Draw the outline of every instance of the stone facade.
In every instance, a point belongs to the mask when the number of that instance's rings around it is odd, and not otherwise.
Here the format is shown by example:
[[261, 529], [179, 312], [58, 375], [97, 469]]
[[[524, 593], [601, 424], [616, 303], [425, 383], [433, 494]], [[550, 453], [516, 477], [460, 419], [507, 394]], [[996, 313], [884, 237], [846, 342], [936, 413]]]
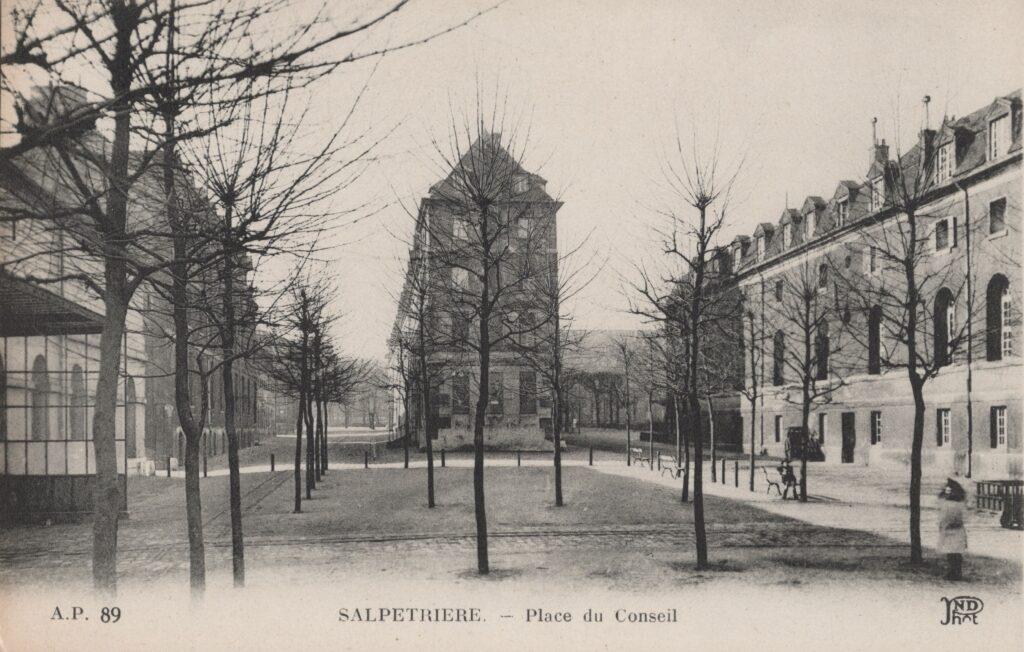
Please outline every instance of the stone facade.
[[[882, 243], [900, 237], [901, 216], [879, 192], [894, 192], [889, 175], [909, 176], [922, 161], [931, 161], [918, 215], [921, 254], [916, 266], [923, 285], [922, 359], [929, 365], [948, 354], [949, 360], [924, 387], [926, 421], [923, 454], [925, 473], [967, 473], [969, 447], [972, 478], [1021, 477], [1022, 372], [1021, 293], [1021, 103], [1018, 91], [957, 120], [945, 121], [941, 129], [921, 131], [919, 144], [893, 161], [884, 142], [875, 146], [865, 182], [841, 181], [830, 201], [810, 196], [800, 209], [786, 209], [777, 227], [762, 223], [750, 238], [737, 238], [730, 249], [735, 262], [736, 280], [762, 335], [762, 363], [752, 370], [749, 358], [745, 361], [745, 381], [749, 389], [753, 373], [762, 390], [758, 403], [755, 449], [783, 455], [786, 428], [800, 424], [800, 408], [792, 401], [799, 391], [792, 376], [773, 383], [774, 348], [771, 337], [781, 330], [779, 289], [785, 279], [803, 268], [823, 277], [820, 290], [833, 305], [832, 337], [845, 337], [841, 350], [829, 363], [826, 382], [841, 379], [834, 391], [811, 409], [810, 428], [822, 443], [827, 462], [899, 468], [909, 463], [914, 407], [901, 347], [867, 306], [860, 305], [850, 282], [869, 287], [883, 282], [887, 274], [903, 274], [884, 261]], [[752, 416], [748, 401], [742, 401], [744, 420]]]

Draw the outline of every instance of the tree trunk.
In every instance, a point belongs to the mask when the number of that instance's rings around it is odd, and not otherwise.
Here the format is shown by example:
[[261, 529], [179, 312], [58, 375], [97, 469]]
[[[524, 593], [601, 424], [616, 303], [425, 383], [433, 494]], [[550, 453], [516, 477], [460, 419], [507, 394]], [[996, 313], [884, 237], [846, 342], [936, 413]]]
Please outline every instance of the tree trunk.
[[[678, 466], [683, 464], [683, 457], [680, 420], [680, 413], [677, 393], [672, 394], [673, 415], [676, 443], [676, 462]], [[684, 485], [681, 491], [681, 502], [686, 502], [687, 496], [687, 489], [684, 478]]]
[[224, 320], [221, 331], [222, 348], [224, 359], [221, 367], [224, 405], [225, 432], [228, 441], [229, 496], [232, 537], [232, 562], [234, 586], [241, 587], [245, 584], [244, 550], [242, 527], [238, 434], [235, 421], [235, 394], [233, 386], [233, 362], [235, 343], [234, 285], [234, 252], [230, 242], [232, 226], [232, 208], [229, 204], [225, 211], [225, 241], [223, 247], [222, 307]]
[[654, 470], [654, 436], [653, 413], [653, 397], [651, 392], [648, 392], [648, 406], [649, 428], [649, 462], [650, 470]]
[[914, 402], [914, 417], [910, 472], [910, 535], [911, 557], [912, 563], [919, 563], [923, 561], [921, 534], [921, 487], [922, 465], [922, 450], [924, 434], [925, 403], [923, 393], [923, 382], [912, 382], [912, 391]]
[[[555, 504], [559, 507], [563, 506], [561, 455], [561, 428], [559, 423], [559, 419], [553, 419], [554, 469], [555, 483]], [[556, 381], [555, 396], [555, 407], [556, 413], [561, 414], [562, 398], [562, 393], [559, 389]]]
[[474, 472], [473, 477], [475, 518], [476, 524], [478, 573], [483, 574], [489, 573], [487, 529], [484, 483], [484, 428], [489, 395], [489, 336], [487, 322], [489, 315], [481, 315], [480, 322], [479, 377], [479, 393], [474, 414]]
[[626, 366], [625, 373], [625, 396], [626, 402], [625, 406], [626, 416], [626, 437], [627, 449], [626, 453], [627, 465], [628, 467], [631, 463], [632, 456], [631, 451], [631, 425], [630, 402], [629, 371], [628, 366]]
[[326, 475], [328, 468], [328, 440], [329, 416], [328, 404], [325, 402], [323, 405], [323, 427], [321, 445], [322, 446], [321, 453], [322, 474]]
[[306, 438], [306, 469], [305, 476], [306, 500], [312, 499], [312, 492], [315, 488], [314, 465], [314, 433], [312, 407], [313, 402], [312, 389], [311, 387], [307, 393], [306, 404], [304, 407], [305, 416]]
[[[709, 414], [709, 427], [711, 454], [711, 478], [713, 482], [717, 479], [717, 454], [716, 437], [712, 398], [709, 395], [707, 398]], [[725, 482], [724, 476], [721, 482]], [[699, 419], [699, 413], [697, 418]]]
[[321, 411], [322, 407], [321, 399], [319, 394], [315, 397], [314, 408], [315, 423], [314, 440], [314, 460], [315, 478], [316, 482], [321, 482], [321, 458], [322, 436], [322, 415]]
[[800, 470], [800, 502], [807, 502], [807, 449], [809, 445], [809, 420], [810, 404], [809, 399], [805, 397], [801, 409], [801, 423], [803, 443], [801, 447]]
[[100, 372], [97, 380], [93, 432], [96, 461], [96, 488], [94, 496], [93, 549], [93, 578], [95, 588], [103, 594], [114, 595], [117, 589], [117, 552], [118, 522], [121, 502], [115, 436], [115, 421], [121, 347], [125, 326], [126, 304], [123, 300], [124, 264], [108, 257], [107, 262], [106, 310], [101, 337]]
[[296, 430], [295, 434], [296, 442], [294, 458], [294, 513], [301, 513], [302, 489], [301, 463], [302, 457], [302, 448], [304, 415], [305, 395], [304, 391], [300, 390], [296, 412]]
[[427, 455], [427, 486], [428, 508], [435, 508], [434, 471], [432, 437], [432, 422], [430, 410], [431, 397], [429, 384], [428, 365], [425, 353], [425, 335], [421, 327], [420, 331], [421, 353], [419, 357], [420, 371], [420, 399], [422, 430], [424, 437]]

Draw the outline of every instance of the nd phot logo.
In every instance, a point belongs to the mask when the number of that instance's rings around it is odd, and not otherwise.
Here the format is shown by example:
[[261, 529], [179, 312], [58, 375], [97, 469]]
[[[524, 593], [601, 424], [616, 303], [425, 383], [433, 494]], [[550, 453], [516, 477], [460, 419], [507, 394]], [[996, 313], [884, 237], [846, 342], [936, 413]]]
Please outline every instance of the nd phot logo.
[[959, 597], [948, 598], [944, 597], [939, 600], [945, 603], [945, 619], [939, 624], [944, 625], [956, 625], [970, 622], [978, 625], [977, 616], [983, 609], [983, 602], [980, 598], [969, 596], [957, 596]]

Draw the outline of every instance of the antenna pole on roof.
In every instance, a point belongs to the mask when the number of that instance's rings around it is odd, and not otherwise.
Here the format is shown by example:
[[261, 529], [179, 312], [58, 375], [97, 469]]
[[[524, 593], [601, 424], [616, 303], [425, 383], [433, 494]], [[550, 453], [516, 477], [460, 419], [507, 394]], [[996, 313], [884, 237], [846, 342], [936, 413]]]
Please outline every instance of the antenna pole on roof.
[[931, 99], [930, 95], [925, 95], [922, 100], [924, 105], [925, 115], [925, 124], [924, 128], [927, 130], [930, 126], [929, 111], [929, 106]]
[[877, 122], [877, 117], [873, 117], [871, 122], [872, 124], [872, 134], [873, 146], [877, 146], [877, 132], [876, 128]]

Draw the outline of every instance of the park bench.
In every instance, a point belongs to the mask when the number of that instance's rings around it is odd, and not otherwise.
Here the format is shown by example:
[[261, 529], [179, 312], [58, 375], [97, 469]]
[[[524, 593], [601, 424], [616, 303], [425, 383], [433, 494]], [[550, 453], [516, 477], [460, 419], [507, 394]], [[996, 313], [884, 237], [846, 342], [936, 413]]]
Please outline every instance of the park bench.
[[630, 450], [630, 457], [632, 462], [637, 463], [645, 463], [649, 461], [649, 459], [645, 453], [644, 449], [641, 447], [631, 447]]
[[781, 487], [781, 476], [779, 480], [773, 480], [768, 471], [766, 467], [762, 466], [760, 468], [764, 474], [768, 487], [766, 493], [770, 495], [771, 488], [774, 488], [779, 496], [783, 495], [782, 494]]
[[660, 465], [662, 476], [667, 470], [671, 477], [677, 480], [684, 469], [684, 467], [680, 465], [677, 459], [674, 455], [660, 457]]

